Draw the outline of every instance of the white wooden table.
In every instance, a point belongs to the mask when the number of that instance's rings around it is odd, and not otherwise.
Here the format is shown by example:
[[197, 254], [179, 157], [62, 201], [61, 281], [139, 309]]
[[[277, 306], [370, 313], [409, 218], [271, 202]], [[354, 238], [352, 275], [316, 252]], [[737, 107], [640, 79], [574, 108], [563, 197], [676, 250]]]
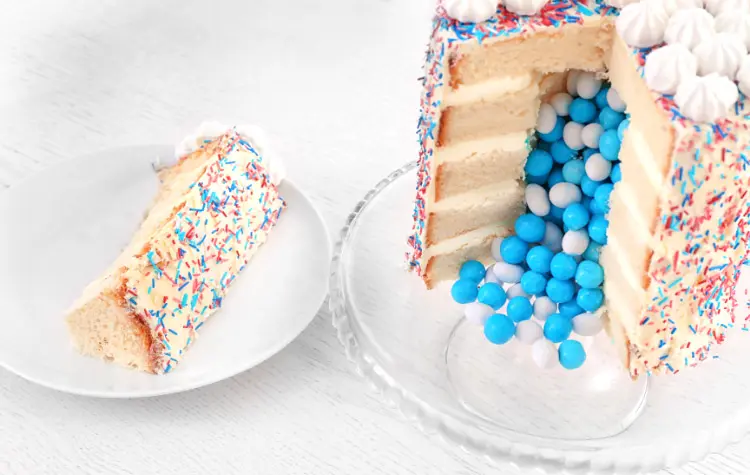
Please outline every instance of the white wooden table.
[[[278, 139], [276, 145], [286, 158], [291, 178], [316, 201], [334, 237], [357, 200], [381, 177], [416, 155], [415, 124], [421, 62], [434, 0], [130, 0], [4, 1], [0, 15], [0, 186], [11, 186], [52, 162], [114, 146], [176, 142], [204, 119], [260, 124]], [[228, 381], [180, 395], [146, 400], [94, 400], [60, 394], [26, 382], [0, 370], [0, 474], [204, 474], [208, 473], [327, 474], [532, 473], [509, 466], [498, 467], [427, 437], [388, 409], [353, 372], [330, 326], [330, 313], [324, 306], [311, 326], [287, 349], [259, 367]], [[663, 474], [745, 474], [750, 472], [750, 440], [704, 462]]]

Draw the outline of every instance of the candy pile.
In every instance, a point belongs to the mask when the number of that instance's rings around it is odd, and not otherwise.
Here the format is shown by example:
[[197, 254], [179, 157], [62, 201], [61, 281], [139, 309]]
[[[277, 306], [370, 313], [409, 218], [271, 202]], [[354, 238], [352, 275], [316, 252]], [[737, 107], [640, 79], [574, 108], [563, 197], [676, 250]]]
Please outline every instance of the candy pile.
[[525, 168], [527, 185], [525, 196], [527, 211], [515, 220], [514, 235], [496, 239], [492, 245], [492, 255], [497, 262], [486, 269], [479, 261], [468, 261], [462, 267], [451, 291], [454, 301], [465, 305], [466, 320], [484, 326], [485, 337], [494, 344], [504, 344], [515, 336], [520, 342], [532, 345], [532, 357], [540, 367], [549, 367], [559, 362], [566, 369], [578, 369], [586, 359], [584, 347], [579, 341], [570, 339], [572, 333], [585, 337], [596, 335], [602, 328], [600, 316], [604, 299], [603, 289], [604, 271], [598, 261], [601, 247], [606, 246], [610, 195], [621, 176], [618, 158], [624, 131], [629, 123], [624, 114], [625, 106], [616, 92], [592, 73], [570, 72], [567, 84], [567, 91], [554, 95], [548, 103], [542, 105], [537, 123], [536, 146], [529, 155]]

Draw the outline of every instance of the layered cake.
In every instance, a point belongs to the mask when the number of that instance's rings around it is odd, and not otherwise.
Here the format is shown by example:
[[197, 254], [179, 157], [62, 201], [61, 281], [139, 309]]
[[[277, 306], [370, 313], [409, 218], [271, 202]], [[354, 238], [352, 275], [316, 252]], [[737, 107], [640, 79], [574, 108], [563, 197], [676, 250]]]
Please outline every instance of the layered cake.
[[750, 142], [745, 94], [750, 92], [750, 1], [741, 0], [502, 0], [447, 0], [439, 3], [426, 59], [418, 134], [420, 147], [413, 231], [409, 238], [408, 263], [428, 288], [460, 276], [452, 290], [468, 314], [484, 325], [489, 340], [500, 344], [515, 335], [533, 344], [536, 356], [555, 352], [564, 367], [579, 367], [586, 355], [570, 338], [571, 333], [589, 334], [601, 325], [609, 332], [633, 378], [648, 372], [676, 372], [707, 358], [711, 347], [724, 340], [727, 330], [735, 325], [736, 283], [747, 254], [748, 188], [750, 181], [747, 153]]
[[131, 242], [109, 268], [87, 287], [67, 315], [67, 321], [74, 345], [80, 352], [139, 370], [159, 374], [168, 373], [179, 363], [208, 317], [219, 309], [233, 282], [267, 238], [286, 205], [276, 188], [283, 176], [281, 164], [267, 156], [267, 148], [257, 130], [251, 127], [230, 128], [208, 122], [178, 146], [176, 163], [159, 165], [161, 186], [157, 197]]

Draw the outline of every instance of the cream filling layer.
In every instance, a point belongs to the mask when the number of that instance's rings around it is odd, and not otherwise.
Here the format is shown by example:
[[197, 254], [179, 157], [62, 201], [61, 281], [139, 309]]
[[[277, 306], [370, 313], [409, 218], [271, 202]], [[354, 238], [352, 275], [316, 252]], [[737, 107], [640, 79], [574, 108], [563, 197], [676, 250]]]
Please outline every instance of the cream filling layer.
[[482, 227], [449, 239], [446, 239], [436, 244], [431, 246], [425, 250], [423, 255], [426, 260], [433, 256], [449, 254], [464, 247], [482, 244], [487, 237], [493, 235], [506, 235], [511, 231], [506, 225], [498, 224]]
[[529, 136], [529, 132], [514, 132], [493, 137], [475, 140], [466, 141], [450, 146], [437, 149], [435, 156], [436, 163], [442, 163], [463, 160], [472, 155], [486, 153], [494, 151], [505, 152], [519, 152], [527, 150], [527, 141]]
[[432, 211], [438, 212], [439, 211], [462, 209], [474, 206], [479, 206], [490, 201], [495, 202], [505, 196], [512, 196], [515, 202], [516, 195], [512, 194], [512, 191], [519, 189], [521, 186], [519, 182], [514, 179], [510, 179], [505, 181], [457, 195], [452, 196], [432, 204]]
[[525, 73], [520, 75], [495, 78], [474, 85], [462, 86], [454, 90], [447, 90], [443, 99], [444, 106], [452, 106], [484, 101], [491, 99], [500, 97], [520, 91], [530, 86], [532, 82], [539, 81], [539, 75], [531, 73]]

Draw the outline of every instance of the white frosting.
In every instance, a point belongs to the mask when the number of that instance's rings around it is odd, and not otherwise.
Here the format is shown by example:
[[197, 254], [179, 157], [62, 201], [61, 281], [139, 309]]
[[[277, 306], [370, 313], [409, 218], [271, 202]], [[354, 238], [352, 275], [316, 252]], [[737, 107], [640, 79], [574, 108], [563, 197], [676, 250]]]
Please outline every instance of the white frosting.
[[675, 94], [680, 83], [685, 79], [696, 76], [698, 67], [696, 58], [685, 45], [677, 43], [662, 47], [651, 52], [646, 59], [644, 72], [646, 81], [650, 89], [663, 94], [671, 95]]
[[700, 44], [692, 50], [698, 61], [698, 73], [703, 76], [713, 73], [732, 78], [734, 78], [743, 58], [747, 53], [747, 49], [742, 41], [736, 35], [725, 33], [718, 33], [717, 35]]
[[738, 36], [744, 44], [746, 48], [750, 49], [750, 13], [741, 13], [730, 11], [725, 11], [717, 16], [715, 26], [717, 32], [730, 33]]
[[503, 5], [510, 11], [519, 15], [534, 15], [539, 13], [549, 0], [502, 0]]
[[444, 0], [443, 5], [448, 16], [462, 23], [479, 23], [487, 20], [494, 16], [497, 10], [498, 0]]
[[675, 96], [675, 101], [680, 108], [681, 114], [697, 122], [711, 123], [726, 116], [739, 97], [736, 85], [726, 77], [714, 74], [701, 77], [694, 77], [686, 80], [681, 83]]
[[604, 3], [610, 6], [622, 9], [623, 8], [628, 5], [631, 4], [639, 2], [641, 0], [605, 0]]
[[736, 79], [740, 91], [747, 96], [750, 96], [750, 56], [746, 56], [744, 57], [735, 79]]
[[712, 15], [717, 16], [728, 11], [737, 14], [750, 11], [750, 2], [747, 0], [704, 0], [706, 8]]
[[692, 50], [699, 44], [705, 42], [715, 35], [714, 26], [715, 20], [712, 15], [702, 8], [690, 8], [679, 10], [672, 15], [669, 20], [665, 32], [664, 38], [667, 44], [673, 44], [680, 43]]
[[617, 30], [623, 39], [628, 45], [641, 48], [650, 47], [660, 43], [663, 41], [667, 23], [669, 18], [660, 0], [642, 0], [641, 2], [629, 4], [622, 9], [619, 16], [616, 21]]
[[683, 9], [692, 8], [703, 8], [703, 0], [661, 0], [663, 6], [665, 10], [668, 15], [672, 15], [679, 10]]

